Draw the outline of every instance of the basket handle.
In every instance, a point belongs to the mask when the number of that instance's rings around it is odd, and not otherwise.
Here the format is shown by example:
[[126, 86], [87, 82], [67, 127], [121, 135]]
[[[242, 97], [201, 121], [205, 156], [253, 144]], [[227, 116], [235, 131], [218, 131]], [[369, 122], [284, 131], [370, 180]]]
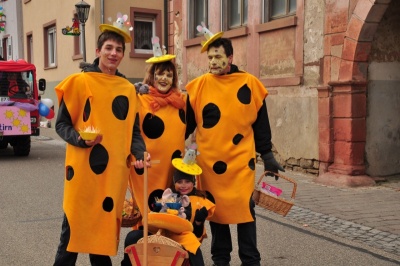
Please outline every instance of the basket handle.
[[295, 197], [295, 196], [297, 188], [297, 183], [292, 179], [285, 176], [281, 175], [280, 174], [269, 171], [265, 171], [260, 177], [257, 183], [257, 185], [258, 187], [260, 183], [263, 178], [267, 173], [269, 174], [273, 174], [273, 176], [277, 176], [278, 177], [286, 180], [292, 183], [293, 185], [293, 189], [291, 197], [293, 200]]

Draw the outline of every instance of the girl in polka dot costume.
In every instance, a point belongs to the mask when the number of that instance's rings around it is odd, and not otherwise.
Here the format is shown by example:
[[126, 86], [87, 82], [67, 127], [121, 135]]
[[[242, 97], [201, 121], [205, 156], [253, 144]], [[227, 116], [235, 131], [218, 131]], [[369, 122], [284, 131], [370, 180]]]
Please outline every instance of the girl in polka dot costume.
[[[173, 176], [173, 180], [174, 184], [172, 192], [177, 193], [177, 197], [180, 197], [184, 195], [188, 196], [190, 200], [190, 205], [185, 208], [185, 214], [186, 218], [193, 226], [193, 232], [183, 232], [178, 234], [168, 231], [168, 228], [164, 228], [164, 236], [168, 237], [182, 245], [189, 253], [189, 257], [190, 265], [195, 266], [204, 266], [204, 262], [200, 246], [203, 239], [207, 237], [205, 227], [205, 220], [213, 215], [215, 208], [214, 203], [207, 198], [213, 199], [211, 195], [203, 191], [199, 190], [195, 187], [196, 179], [195, 175], [183, 172], [183, 171], [176, 169]], [[161, 198], [164, 191], [160, 189], [154, 191], [150, 194], [148, 202], [150, 209], [154, 212], [159, 212], [163, 207], [155, 205], [155, 198]], [[125, 247], [137, 243], [143, 236], [143, 230], [134, 230], [129, 232], [125, 240]], [[123, 261], [121, 263], [122, 266], [128, 266], [132, 265], [128, 255], [125, 252]], [[175, 167], [179, 167], [183, 164], [174, 164]], [[168, 223], [167, 219], [162, 222]], [[179, 160], [181, 158], [178, 158], [173, 161]], [[175, 227], [177, 225], [171, 225]]]
[[[145, 62], [152, 63], [148, 68], [143, 83], [135, 84], [139, 93], [139, 99], [141, 106], [139, 112], [141, 133], [145, 142], [148, 151], [154, 159], [160, 160], [160, 164], [153, 164], [150, 171], [148, 171], [148, 189], [149, 193], [157, 189], [164, 189], [172, 186], [172, 181], [173, 167], [171, 163], [172, 159], [181, 157], [184, 152], [186, 123], [185, 119], [186, 101], [186, 95], [180, 92], [177, 86], [178, 79], [175, 65], [171, 60], [176, 56], [165, 54], [164, 55], [152, 57]], [[131, 171], [134, 196], [140, 210], [144, 210], [144, 201], [143, 189], [144, 171], [141, 169], [132, 169]], [[155, 40], [153, 39], [154, 45], [158, 44]], [[135, 227], [140, 227], [140, 223]]]
[[[138, 100], [134, 87], [117, 69], [124, 55], [125, 43], [131, 41], [130, 34], [115, 30], [110, 25], [105, 31], [100, 24], [102, 33], [98, 39], [96, 53], [97, 57], [92, 64], [84, 65], [82, 73], [70, 75], [55, 88], [59, 102], [59, 109], [56, 124], [56, 132], [67, 142], [66, 149], [63, 209], [65, 213], [59, 245], [56, 256], [54, 265], [70, 266], [75, 265], [79, 253], [89, 253], [90, 260], [92, 265], [112, 265], [109, 256], [116, 256], [119, 243], [123, 203], [126, 194], [131, 165], [132, 155], [136, 158], [133, 166], [143, 168], [143, 155], [146, 150], [144, 141], [138, 130], [137, 114]], [[83, 140], [77, 132], [88, 127], [94, 127], [100, 131], [94, 140]]]

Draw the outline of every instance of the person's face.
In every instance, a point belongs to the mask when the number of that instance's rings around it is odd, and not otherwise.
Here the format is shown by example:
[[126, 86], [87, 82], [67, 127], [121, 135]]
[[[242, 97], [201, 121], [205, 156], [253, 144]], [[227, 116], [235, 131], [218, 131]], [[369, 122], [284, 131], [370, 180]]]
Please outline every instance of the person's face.
[[225, 51], [225, 50], [222, 45], [218, 47], [211, 47], [208, 51], [208, 56], [210, 73], [217, 75], [222, 75], [228, 73], [230, 69], [230, 65], [232, 61], [233, 56], [232, 55], [228, 57], [226, 56]]
[[181, 194], [182, 195], [186, 195], [190, 193], [193, 189], [194, 185], [194, 183], [190, 181], [185, 179], [182, 179], [175, 182], [175, 190]]
[[156, 70], [154, 78], [155, 78], [154, 83], [156, 89], [161, 92], [164, 93], [168, 92], [171, 87], [173, 83], [173, 71], [167, 70], [160, 72]]
[[123, 48], [122, 44], [116, 42], [116, 41], [112, 40], [109, 40], [105, 41], [101, 49], [102, 50], [96, 49], [96, 53], [99, 58], [99, 67], [102, 71], [104, 73], [110, 74], [114, 75], [124, 55]]

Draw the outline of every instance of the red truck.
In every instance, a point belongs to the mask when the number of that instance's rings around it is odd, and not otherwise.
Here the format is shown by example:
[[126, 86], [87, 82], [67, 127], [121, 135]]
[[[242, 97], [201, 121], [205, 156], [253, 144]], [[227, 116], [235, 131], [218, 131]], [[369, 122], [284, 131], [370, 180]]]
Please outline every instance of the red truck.
[[13, 148], [15, 156], [29, 156], [31, 145], [31, 136], [40, 136], [40, 115], [38, 110], [41, 97], [39, 91], [44, 92], [46, 87], [46, 80], [42, 79], [36, 80], [36, 69], [34, 65], [20, 59], [16, 61], [0, 61], [0, 149], [8, 148], [9, 143]]

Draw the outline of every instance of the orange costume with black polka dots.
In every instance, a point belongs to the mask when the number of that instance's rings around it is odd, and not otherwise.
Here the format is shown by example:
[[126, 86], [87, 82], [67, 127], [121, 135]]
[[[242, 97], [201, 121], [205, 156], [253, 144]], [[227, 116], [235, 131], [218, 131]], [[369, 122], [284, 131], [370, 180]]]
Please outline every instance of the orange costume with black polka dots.
[[[186, 124], [185, 119], [186, 95], [182, 93], [180, 96], [184, 104], [181, 109], [177, 108], [170, 104], [163, 106], [155, 112], [152, 111], [151, 106], [153, 98], [150, 94], [145, 94], [139, 95], [139, 99], [141, 106], [139, 113], [141, 134], [146, 144], [147, 151], [149, 152], [154, 160], [160, 160], [160, 164], [153, 164], [148, 172], [148, 191], [149, 193], [157, 189], [164, 189], [172, 186], [172, 179], [174, 168], [171, 163], [172, 159], [181, 157], [185, 150], [185, 132]], [[144, 170], [132, 168], [131, 171], [134, 196], [140, 210], [144, 210], [144, 205], [149, 203], [143, 202], [144, 198], [143, 191]]]
[[72, 124], [76, 131], [91, 126], [99, 130], [103, 137], [101, 143], [85, 148], [72, 145], [67, 143], [65, 165], [66, 175], [64, 185], [64, 197], [63, 208], [70, 227], [70, 238], [68, 244], [67, 251], [81, 253], [88, 253], [113, 256], [117, 254], [119, 241], [123, 202], [125, 198], [130, 170], [131, 143], [135, 117], [138, 109], [138, 102], [135, 88], [129, 81], [122, 77], [100, 73], [90, 72], [70, 75], [55, 88], [59, 102], [63, 101], [69, 112]]
[[237, 72], [227, 75], [205, 74], [187, 84], [186, 88], [189, 94], [190, 104], [194, 111], [197, 123], [196, 140], [200, 154], [197, 158], [197, 164], [204, 170], [200, 176], [198, 185], [199, 189], [208, 191], [214, 196], [216, 208], [214, 214], [209, 220], [221, 224], [236, 224], [254, 221], [250, 212], [249, 204], [255, 182], [255, 158], [256, 160], [254, 137], [252, 126], [257, 118], [257, 113], [263, 105], [264, 100], [268, 93], [262, 83], [254, 76], [245, 72]]

